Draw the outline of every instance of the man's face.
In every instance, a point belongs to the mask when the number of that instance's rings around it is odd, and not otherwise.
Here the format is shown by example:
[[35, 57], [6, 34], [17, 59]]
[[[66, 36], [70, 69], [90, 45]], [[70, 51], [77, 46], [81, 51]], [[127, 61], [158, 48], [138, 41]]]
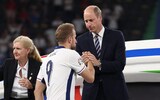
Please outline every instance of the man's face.
[[84, 13], [84, 19], [86, 27], [90, 32], [98, 33], [101, 29], [102, 22], [102, 18], [100, 16], [98, 17], [96, 16], [92, 9], [87, 9], [89, 10], [85, 10]]

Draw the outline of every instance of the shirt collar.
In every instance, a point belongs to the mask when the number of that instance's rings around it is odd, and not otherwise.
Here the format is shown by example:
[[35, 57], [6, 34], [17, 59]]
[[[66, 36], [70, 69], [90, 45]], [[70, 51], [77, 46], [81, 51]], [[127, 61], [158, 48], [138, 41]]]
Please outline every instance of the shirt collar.
[[[97, 34], [101, 37], [103, 37], [105, 29], [103, 25], [102, 28], [100, 32]], [[96, 34], [92, 32], [93, 37], [95, 37]]]
[[20, 67], [19, 63], [18, 65], [18, 69], [22, 68], [23, 69], [27, 70], [28, 68], [28, 60], [27, 63], [23, 66], [25, 67]]
[[64, 46], [55, 46], [54, 49], [66, 48]]

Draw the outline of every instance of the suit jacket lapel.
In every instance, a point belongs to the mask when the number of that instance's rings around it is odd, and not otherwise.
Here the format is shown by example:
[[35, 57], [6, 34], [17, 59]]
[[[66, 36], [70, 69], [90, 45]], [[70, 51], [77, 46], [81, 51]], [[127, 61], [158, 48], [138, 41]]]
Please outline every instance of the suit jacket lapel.
[[32, 67], [33, 65], [31, 64], [33, 64], [31, 59], [29, 59], [28, 72], [27, 78], [30, 80], [30, 76], [31, 78], [33, 76], [33, 72], [34, 68], [33, 70], [34, 67]]
[[107, 43], [108, 39], [109, 41], [109, 35], [108, 37], [109, 33], [109, 32], [105, 27], [105, 30], [102, 43], [101, 52], [100, 58], [104, 58], [102, 57], [104, 53], [107, 46], [108, 41]]
[[8, 81], [12, 82], [11, 83], [11, 86], [13, 86], [14, 79], [16, 75], [18, 63], [17, 60], [14, 60], [13, 63], [12, 62], [10, 66], [12, 66], [8, 68], [11, 68], [7, 70], [10, 72], [8, 72], [10, 77], [9, 77]]

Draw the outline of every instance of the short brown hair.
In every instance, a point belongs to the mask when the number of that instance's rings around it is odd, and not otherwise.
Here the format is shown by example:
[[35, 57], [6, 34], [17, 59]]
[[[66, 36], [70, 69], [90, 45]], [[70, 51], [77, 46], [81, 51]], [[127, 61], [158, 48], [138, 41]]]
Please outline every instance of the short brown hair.
[[68, 37], [73, 36], [73, 33], [74, 25], [70, 23], [64, 23], [60, 25], [59, 26], [57, 29], [55, 34], [57, 42], [59, 42], [64, 43], [67, 39]]

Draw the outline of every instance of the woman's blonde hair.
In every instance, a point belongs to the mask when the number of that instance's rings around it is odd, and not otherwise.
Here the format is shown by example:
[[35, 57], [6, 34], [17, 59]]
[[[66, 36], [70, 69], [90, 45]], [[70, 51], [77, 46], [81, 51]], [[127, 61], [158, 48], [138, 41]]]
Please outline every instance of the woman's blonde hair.
[[38, 61], [42, 62], [42, 60], [38, 50], [31, 39], [29, 37], [25, 36], [19, 36], [12, 42], [14, 43], [18, 42], [22, 43], [23, 47], [25, 48], [29, 48], [30, 50], [28, 57], [30, 57]]

